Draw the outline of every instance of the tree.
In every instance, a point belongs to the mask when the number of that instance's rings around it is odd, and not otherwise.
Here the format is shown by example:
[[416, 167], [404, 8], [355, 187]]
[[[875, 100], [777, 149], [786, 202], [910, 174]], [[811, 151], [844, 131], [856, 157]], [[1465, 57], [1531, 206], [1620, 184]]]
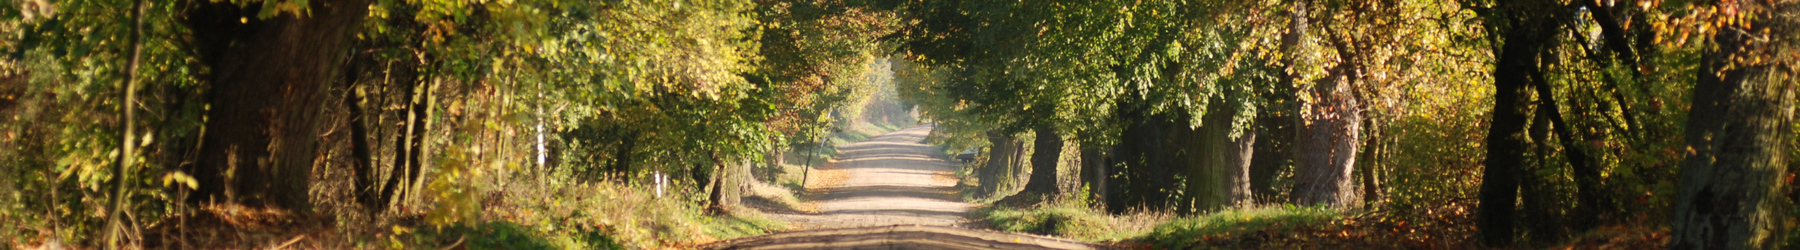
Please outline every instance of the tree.
[[[339, 71], [336, 67], [349, 46], [353, 28], [367, 15], [367, 1], [347, 0], [343, 1], [312, 1], [305, 12], [279, 11], [243, 6], [233, 2], [212, 2], [197, 4], [187, 15], [203, 63], [211, 68], [212, 105], [206, 125], [209, 129], [203, 140], [202, 159], [196, 162], [195, 171], [202, 192], [195, 199], [210, 199], [304, 210], [311, 206], [308, 194], [320, 115], [327, 89]], [[272, 16], [246, 21], [250, 13], [279, 13]]]
[[1054, 196], [1060, 193], [1057, 180], [1058, 172], [1058, 165], [1064, 143], [1062, 137], [1053, 126], [1046, 124], [1038, 126], [1032, 130], [1035, 134], [1033, 145], [1033, 153], [1030, 160], [1032, 171], [1022, 193], [1029, 195]]
[[1250, 167], [1257, 135], [1254, 129], [1244, 128], [1235, 121], [1241, 114], [1256, 112], [1245, 107], [1242, 91], [1228, 88], [1220, 95], [1214, 97], [1208, 104], [1209, 109], [1203, 118], [1196, 143], [1199, 147], [1197, 154], [1192, 155], [1198, 162], [1189, 168], [1189, 181], [1186, 192], [1192, 197], [1191, 211], [1199, 212], [1248, 205], [1252, 200], [1252, 191], [1250, 187]]
[[1528, 117], [1528, 89], [1536, 79], [1532, 77], [1538, 70], [1540, 57], [1548, 47], [1554, 46], [1551, 42], [1561, 25], [1554, 3], [1543, 1], [1500, 1], [1487, 11], [1491, 14], [1483, 17], [1497, 57], [1493, 71], [1495, 91], [1493, 115], [1490, 122], [1486, 146], [1487, 152], [1481, 183], [1477, 225], [1484, 242], [1491, 246], [1511, 246], [1516, 236], [1514, 229], [1516, 206], [1521, 175], [1521, 159], [1526, 153], [1525, 133]]
[[1733, 249], [1774, 248], [1779, 241], [1775, 232], [1778, 216], [1784, 212], [1777, 209], [1784, 183], [1778, 179], [1786, 176], [1792, 124], [1794, 113], [1796, 58], [1784, 55], [1794, 52], [1800, 38], [1795, 29], [1800, 27], [1800, 2], [1725, 1], [1716, 5], [1721, 11], [1712, 24], [1724, 30], [1715, 31], [1705, 46], [1695, 86], [1685, 138], [1688, 148], [1682, 161], [1669, 245], [1670, 249]]
[[[1295, 136], [1296, 154], [1294, 160], [1294, 182], [1290, 199], [1292, 203], [1304, 205], [1324, 204], [1332, 206], [1343, 206], [1354, 200], [1351, 171], [1354, 167], [1361, 122], [1360, 106], [1351, 93], [1354, 82], [1353, 69], [1345, 63], [1332, 67], [1327, 76], [1315, 80], [1307, 94], [1314, 101], [1302, 103], [1305, 110], [1301, 114], [1301, 122], [1295, 123], [1300, 133]], [[1299, 59], [1293, 58], [1311, 46], [1310, 27], [1311, 3], [1304, 1], [1293, 6], [1289, 28], [1291, 33], [1284, 40], [1286, 68], [1290, 71], [1286, 81], [1295, 82], [1301, 81], [1303, 66]]]

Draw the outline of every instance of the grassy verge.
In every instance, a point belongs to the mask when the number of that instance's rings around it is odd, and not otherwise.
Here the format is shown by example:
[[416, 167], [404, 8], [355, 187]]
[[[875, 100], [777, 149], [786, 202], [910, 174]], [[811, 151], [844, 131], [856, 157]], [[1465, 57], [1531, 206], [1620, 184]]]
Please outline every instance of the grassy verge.
[[1089, 201], [1065, 197], [1027, 207], [1012, 207], [1001, 205], [988, 205], [971, 212], [974, 217], [999, 231], [1025, 233], [1053, 236], [1091, 242], [1116, 242], [1129, 240], [1147, 234], [1157, 225], [1173, 218], [1172, 213], [1152, 211], [1139, 211], [1116, 215], [1094, 208]]
[[1235, 209], [1179, 217], [1168, 211], [1138, 211], [1121, 214], [1111, 214], [1092, 206], [1090, 201], [1062, 196], [1040, 204], [1024, 207], [1011, 207], [1004, 205], [987, 205], [972, 212], [973, 216], [994, 229], [1001, 231], [1045, 235], [1132, 248], [1180, 249], [1199, 248], [1290, 248], [1364, 246], [1369, 247], [1434, 246], [1443, 247], [1447, 245], [1421, 241], [1406, 234], [1396, 234], [1390, 221], [1367, 218], [1377, 214], [1322, 207], [1276, 206]]
[[1243, 247], [1268, 247], [1264, 244], [1274, 240], [1301, 240], [1284, 238], [1290, 236], [1302, 236], [1295, 231], [1334, 226], [1345, 213], [1341, 210], [1322, 207], [1307, 207], [1281, 206], [1244, 209], [1233, 209], [1196, 216], [1179, 218], [1160, 224], [1151, 232], [1139, 239], [1146, 243], [1150, 243], [1163, 248], [1186, 248], [1199, 246], [1228, 248]]
[[472, 249], [611, 249], [684, 248], [717, 240], [758, 235], [786, 229], [785, 223], [765, 218], [755, 213], [709, 214], [693, 197], [704, 197], [685, 193], [693, 190], [666, 190], [665, 196], [658, 198], [652, 188], [605, 181], [596, 183], [549, 183], [505, 189], [505, 201], [489, 207], [482, 212], [483, 221], [438, 226], [396, 227], [369, 240], [372, 245], [395, 249], [438, 248], [462, 245]]

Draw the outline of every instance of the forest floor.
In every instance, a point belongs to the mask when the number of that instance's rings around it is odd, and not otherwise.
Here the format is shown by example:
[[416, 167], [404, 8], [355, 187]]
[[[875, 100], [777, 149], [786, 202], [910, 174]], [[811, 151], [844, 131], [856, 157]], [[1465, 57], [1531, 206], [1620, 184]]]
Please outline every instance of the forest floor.
[[762, 211], [770, 218], [788, 222], [792, 231], [726, 241], [710, 247], [717, 248], [834, 248], [864, 246], [911, 246], [915, 248], [1037, 248], [1078, 249], [1092, 248], [1086, 243], [1038, 236], [966, 229], [975, 225], [966, 216], [975, 205], [961, 200], [954, 171], [956, 166], [939, 149], [921, 143], [933, 127], [922, 125], [872, 137], [864, 141], [838, 146], [839, 157], [825, 164], [809, 175], [801, 193], [801, 203], [790, 207], [763, 202], [749, 202], [750, 206]]

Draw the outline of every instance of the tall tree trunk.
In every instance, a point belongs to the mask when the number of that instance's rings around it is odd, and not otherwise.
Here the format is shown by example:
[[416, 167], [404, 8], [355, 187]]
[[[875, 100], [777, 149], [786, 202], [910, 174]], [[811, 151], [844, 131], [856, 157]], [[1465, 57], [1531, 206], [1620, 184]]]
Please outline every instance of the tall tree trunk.
[[1313, 87], [1316, 103], [1307, 104], [1311, 113], [1302, 116], [1306, 119], [1296, 145], [1298, 151], [1295, 161], [1293, 188], [1289, 197], [1293, 203], [1301, 205], [1325, 204], [1331, 206], [1347, 206], [1356, 199], [1352, 171], [1360, 142], [1361, 108], [1350, 92], [1352, 80], [1347, 76], [1348, 67], [1339, 66], [1331, 76], [1326, 77]]
[[723, 211], [724, 207], [721, 203], [725, 200], [724, 195], [724, 178], [721, 178], [726, 170], [722, 164], [714, 162], [708, 170], [709, 173], [705, 174], [706, 186], [702, 189], [706, 189], [707, 201], [706, 207], [714, 211]]
[[733, 163], [722, 161], [718, 156], [714, 156], [715, 169], [712, 177], [714, 186], [710, 201], [712, 208], [716, 211], [728, 211], [740, 204], [743, 191], [747, 186], [749, 175], [750, 162], [747, 158], [739, 163]]
[[1012, 160], [1018, 149], [1016, 140], [1010, 136], [996, 131], [991, 131], [987, 133], [990, 144], [987, 162], [982, 166], [981, 173], [978, 177], [981, 187], [980, 192], [982, 197], [990, 197], [999, 192], [998, 187], [1006, 177], [1006, 172], [1013, 165]]
[[[1280, 48], [1284, 52], [1281, 59], [1282, 69], [1276, 86], [1292, 94], [1294, 98], [1287, 99], [1287, 116], [1273, 119], [1285, 119], [1274, 125], [1282, 125], [1271, 139], [1285, 139], [1280, 142], [1268, 144], [1274, 148], [1267, 152], [1271, 157], [1258, 168], [1261, 176], [1253, 179], [1265, 183], [1263, 190], [1274, 191], [1272, 184], [1273, 178], [1283, 166], [1290, 166], [1295, 173], [1292, 185], [1300, 185], [1302, 157], [1299, 152], [1315, 152], [1307, 150], [1319, 150], [1302, 143], [1309, 134], [1305, 123], [1299, 115], [1305, 106], [1299, 102], [1299, 82], [1302, 77], [1302, 66], [1297, 64], [1301, 48], [1305, 46], [1309, 27], [1309, 9], [1310, 1], [1298, 1], [1290, 5], [1287, 31], [1282, 37]], [[1290, 189], [1286, 200], [1292, 201], [1299, 199], [1297, 189]], [[1260, 154], [1252, 160], [1262, 160]], [[1316, 148], [1321, 145], [1309, 145]]]
[[1360, 179], [1362, 190], [1363, 207], [1371, 209], [1383, 200], [1380, 185], [1381, 166], [1385, 163], [1381, 156], [1387, 148], [1385, 141], [1386, 131], [1378, 123], [1376, 118], [1363, 119], [1364, 128], [1368, 133], [1359, 157], [1363, 161], [1357, 167], [1357, 175]]
[[1193, 214], [1244, 205], [1251, 201], [1251, 191], [1249, 185], [1249, 169], [1256, 136], [1254, 129], [1245, 129], [1239, 130], [1234, 122], [1244, 109], [1239, 91], [1228, 87], [1223, 93], [1214, 96], [1207, 106], [1208, 111], [1203, 115], [1201, 127], [1197, 134], [1197, 140], [1188, 142], [1196, 145], [1199, 150], [1189, 157], [1194, 160], [1187, 167], [1188, 183], [1185, 192], [1190, 199], [1187, 210]]
[[1087, 194], [1090, 199], [1103, 205], [1108, 198], [1107, 179], [1110, 174], [1108, 160], [1104, 153], [1102, 146], [1083, 143], [1080, 153], [1081, 169], [1080, 177], [1083, 185], [1087, 187]]
[[1530, 75], [1537, 70], [1537, 58], [1546, 46], [1546, 40], [1558, 32], [1559, 23], [1547, 17], [1533, 16], [1556, 10], [1538, 10], [1555, 4], [1535, 1], [1525, 3], [1506, 2], [1495, 8], [1499, 16], [1504, 18], [1506, 27], [1493, 35], [1500, 35], [1504, 45], [1494, 54], [1498, 55], [1494, 71], [1495, 103], [1486, 141], [1487, 151], [1481, 184], [1477, 214], [1477, 227], [1485, 244], [1492, 247], [1503, 247], [1512, 245], [1516, 237], [1515, 227], [1519, 185], [1522, 172], [1521, 159], [1525, 154], [1525, 132], [1528, 116], [1528, 104], [1524, 94], [1531, 81]]
[[229, 2], [202, 2], [189, 10], [187, 22], [193, 31], [199, 53], [212, 72], [211, 108], [208, 112], [201, 156], [194, 169], [202, 187], [196, 199], [217, 198], [222, 201], [303, 210], [309, 210], [311, 204], [308, 193], [320, 114], [331, 82], [349, 45], [350, 32], [366, 15], [368, 1], [364, 0], [314, 1], [305, 15], [282, 13], [268, 19], [245, 21], [241, 18], [257, 13], [256, 9]]
[[1035, 136], [1033, 152], [1031, 158], [1032, 171], [1027, 182], [1021, 194], [1054, 196], [1060, 193], [1057, 183], [1057, 173], [1058, 163], [1064, 143], [1061, 136], [1056, 132], [1055, 128], [1049, 125], [1041, 125], [1034, 129]]
[[1756, 249], [1773, 248], [1781, 241], [1776, 231], [1782, 211], [1778, 210], [1779, 192], [1783, 184], [1780, 179], [1786, 175], [1787, 156], [1794, 109], [1794, 69], [1768, 56], [1794, 53], [1799, 23], [1794, 17], [1800, 9], [1795, 2], [1773, 4], [1760, 1], [1738, 1], [1721, 7], [1742, 12], [1743, 29], [1720, 30], [1712, 39], [1700, 64], [1686, 131], [1686, 158], [1682, 161], [1669, 246], [1673, 249]]

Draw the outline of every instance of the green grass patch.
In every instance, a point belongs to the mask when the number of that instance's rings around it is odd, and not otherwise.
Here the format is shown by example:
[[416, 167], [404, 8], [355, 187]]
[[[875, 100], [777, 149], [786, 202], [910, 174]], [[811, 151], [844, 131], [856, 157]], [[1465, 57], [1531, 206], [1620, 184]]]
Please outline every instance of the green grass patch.
[[1344, 211], [1320, 206], [1302, 207], [1288, 206], [1227, 210], [1194, 217], [1186, 217], [1178, 218], [1156, 226], [1154, 230], [1139, 240], [1153, 244], [1160, 248], [1186, 248], [1207, 239], [1226, 238], [1236, 235], [1248, 235], [1254, 233], [1266, 233], [1285, 234], [1302, 228], [1329, 225], [1335, 220], [1344, 217]]
[[1136, 238], [1148, 233], [1153, 227], [1172, 218], [1169, 213], [1144, 211], [1113, 215], [1092, 206], [1090, 202], [1069, 197], [1061, 197], [1036, 205], [1022, 208], [999, 205], [990, 205], [973, 211], [974, 216], [998, 231], [1037, 234], [1091, 242], [1105, 242]]
[[1068, 197], [1059, 197], [1047, 202], [1027, 207], [1009, 207], [1002, 205], [990, 205], [973, 211], [974, 216], [998, 231], [1045, 235], [1098, 243], [1127, 241], [1151, 245], [1159, 249], [1175, 249], [1220, 247], [1231, 248], [1235, 236], [1264, 235], [1283, 235], [1331, 225], [1346, 216], [1343, 210], [1321, 207], [1278, 206], [1227, 210], [1199, 215], [1176, 217], [1169, 211], [1137, 211], [1114, 215], [1093, 207], [1090, 202]]
[[1110, 238], [1117, 238], [1122, 234], [1130, 234], [1126, 232], [1119, 232], [1111, 230], [1108, 216], [1091, 209], [1071, 207], [1054, 207], [1031, 209], [1018, 209], [996, 208], [991, 207], [982, 209], [976, 211], [977, 215], [988, 222], [997, 230], [1009, 232], [1017, 232], [1064, 237], [1088, 241], [1092, 241]]

